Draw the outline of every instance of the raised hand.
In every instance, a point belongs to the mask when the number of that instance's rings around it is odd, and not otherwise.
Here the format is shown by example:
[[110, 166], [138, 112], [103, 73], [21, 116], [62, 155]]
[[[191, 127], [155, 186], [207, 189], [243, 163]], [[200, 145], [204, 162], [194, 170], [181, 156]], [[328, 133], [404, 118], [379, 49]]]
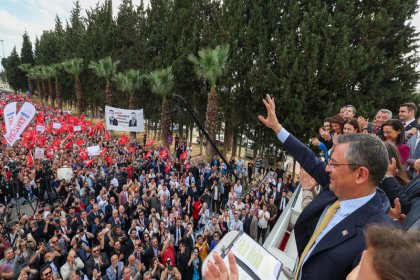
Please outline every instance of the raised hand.
[[302, 186], [303, 189], [307, 189], [308, 190], [312, 189], [317, 185], [317, 181], [313, 178], [302, 168], [301, 167], [300, 176], [300, 182]]
[[267, 94], [266, 93], [266, 98], [262, 100], [267, 110], [267, 117], [265, 118], [259, 114], [258, 118], [266, 127], [270, 128], [277, 134], [279, 133], [282, 128], [281, 124], [278, 121], [275, 110], [275, 105], [274, 98], [272, 98]]
[[228, 270], [223, 260], [220, 256], [220, 255], [216, 253], [213, 255], [215, 262], [216, 263], [214, 263], [210, 261], [208, 262], [208, 266], [205, 271], [205, 278], [208, 280], [237, 280], [238, 278], [238, 270], [235, 258], [232, 252], [228, 253], [229, 268], [230, 272]]

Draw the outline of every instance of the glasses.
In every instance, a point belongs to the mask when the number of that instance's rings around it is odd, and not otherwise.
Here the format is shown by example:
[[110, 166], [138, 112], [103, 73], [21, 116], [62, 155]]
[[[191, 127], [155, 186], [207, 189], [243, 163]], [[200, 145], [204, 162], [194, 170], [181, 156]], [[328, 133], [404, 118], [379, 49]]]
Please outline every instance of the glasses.
[[48, 276], [52, 274], [52, 270], [51, 270], [48, 272], [43, 273], [43, 276]]
[[331, 162], [331, 161], [330, 159], [327, 163], [327, 166], [329, 166], [333, 168], [335, 168], [341, 166], [347, 166], [360, 167], [363, 165], [352, 163], [339, 163]]
[[96, 253], [100, 251], [97, 249], [92, 251], [94, 253]]

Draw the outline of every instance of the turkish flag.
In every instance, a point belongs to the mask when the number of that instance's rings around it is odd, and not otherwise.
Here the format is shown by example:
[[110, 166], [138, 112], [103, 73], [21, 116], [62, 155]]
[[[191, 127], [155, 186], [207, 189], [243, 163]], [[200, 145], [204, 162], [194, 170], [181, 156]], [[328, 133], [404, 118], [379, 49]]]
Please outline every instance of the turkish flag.
[[125, 135], [122, 135], [119, 139], [118, 141], [120, 145], [124, 145], [129, 142], [129, 137]]
[[99, 156], [102, 157], [106, 154], [108, 150], [106, 146], [101, 152], [100, 150]]
[[84, 167], [87, 167], [95, 161], [95, 158], [90, 159], [92, 160], [88, 160], [84, 162]]
[[161, 158], [163, 159], [168, 158], [169, 152], [167, 148], [166, 147], [162, 149], [159, 153]]
[[136, 152], [136, 146], [129, 146], [128, 149], [132, 154], [135, 154]]
[[65, 149], [70, 149], [72, 147], [73, 143], [72, 139], [71, 141], [70, 139], [69, 142], [65, 145]]
[[185, 151], [180, 154], [180, 159], [184, 161], [185, 160], [188, 158], [188, 149], [185, 150]]
[[77, 139], [75, 142], [79, 147], [84, 144], [84, 140], [82, 139]]
[[107, 132], [109, 131], [105, 132], [105, 136], [104, 137], [105, 141], [110, 141], [111, 140], [111, 136], [109, 132]]
[[61, 139], [60, 138], [56, 138], [51, 145], [54, 146], [58, 147], [61, 143]]
[[113, 161], [111, 157], [109, 155], [107, 156], [106, 156], [105, 160], [109, 166], [112, 165]]
[[171, 168], [171, 163], [168, 159], [166, 166], [165, 167], [165, 173], [169, 173], [169, 172]]
[[155, 140], [154, 138], [152, 139], [147, 139], [146, 142], [146, 147], [151, 146], [154, 144]]
[[84, 160], [87, 160], [88, 159], [88, 155], [86, 151], [82, 150], [79, 152], [79, 157]]
[[95, 130], [91, 128], [88, 134], [91, 138], [94, 134]]
[[150, 158], [151, 152], [151, 150], [148, 150], [145, 156], [145, 158], [146, 160], [149, 156]]
[[26, 157], [27, 159], [27, 165], [29, 166], [33, 166], [34, 164], [34, 159], [32, 155], [32, 154], [31, 150], [27, 155]]

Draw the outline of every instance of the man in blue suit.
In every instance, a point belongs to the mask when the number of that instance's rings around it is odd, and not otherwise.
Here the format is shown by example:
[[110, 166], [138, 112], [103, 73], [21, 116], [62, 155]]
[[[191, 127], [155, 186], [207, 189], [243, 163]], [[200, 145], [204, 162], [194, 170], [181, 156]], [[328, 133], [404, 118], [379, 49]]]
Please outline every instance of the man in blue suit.
[[[408, 171], [409, 174], [411, 178], [415, 178], [416, 173], [414, 169], [414, 161], [420, 158], [420, 144], [419, 146], [420, 140], [420, 130], [417, 129], [416, 133], [411, 137], [407, 143], [410, 149], [410, 156], [407, 162], [408, 166], [409, 166]], [[420, 122], [420, 117], [418, 121], [416, 122]], [[418, 123], [417, 126], [419, 125]]]
[[124, 265], [122, 262], [119, 262], [119, 259], [117, 254], [115, 254], [111, 256], [111, 264], [106, 271], [106, 275], [108, 279], [109, 280], [121, 280], [122, 276], [122, 272]]
[[[366, 134], [357, 134], [343, 135], [338, 138], [328, 164], [316, 158], [313, 152], [283, 128], [277, 119], [274, 100], [267, 95], [264, 101], [267, 111], [267, 117], [259, 116], [259, 120], [269, 128], [273, 130], [286, 149], [316, 181], [324, 187], [323, 191], [306, 207], [299, 217], [294, 228], [298, 252], [300, 259], [299, 265], [295, 274], [297, 279], [345, 279], [348, 273], [357, 265], [366, 246], [364, 232], [365, 226], [372, 223], [383, 223], [392, 224], [387, 215], [388, 208], [384, 207], [385, 197], [377, 190], [376, 186], [384, 177], [388, 164], [387, 151], [382, 141], [373, 136]], [[330, 211], [333, 205], [339, 205], [338, 210]]]

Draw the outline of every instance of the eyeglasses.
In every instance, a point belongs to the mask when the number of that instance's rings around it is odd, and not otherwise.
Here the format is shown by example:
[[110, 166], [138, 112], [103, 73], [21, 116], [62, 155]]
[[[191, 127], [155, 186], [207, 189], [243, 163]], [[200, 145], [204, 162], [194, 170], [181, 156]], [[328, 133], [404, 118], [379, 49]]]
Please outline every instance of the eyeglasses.
[[43, 273], [43, 276], [48, 276], [52, 274], [52, 270], [51, 270], [48, 272]]
[[91, 251], [94, 253], [99, 252], [99, 249], [97, 249], [95, 250]]
[[330, 159], [327, 163], [327, 166], [331, 166], [329, 167], [334, 168], [341, 166], [346, 166], [361, 167], [362, 165], [354, 163], [337, 163], [331, 162], [331, 161]]

